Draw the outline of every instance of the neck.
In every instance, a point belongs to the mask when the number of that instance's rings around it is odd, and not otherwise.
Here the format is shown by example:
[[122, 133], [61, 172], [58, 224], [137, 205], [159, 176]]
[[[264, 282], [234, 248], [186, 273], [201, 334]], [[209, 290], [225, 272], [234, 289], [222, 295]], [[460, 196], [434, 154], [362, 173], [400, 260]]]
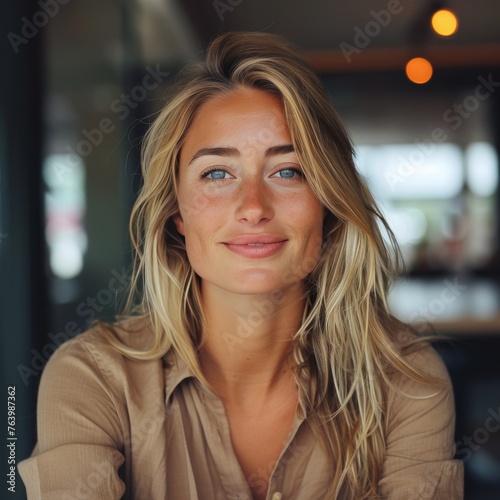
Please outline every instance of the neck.
[[239, 295], [202, 285], [202, 305], [206, 322], [203, 334], [203, 344], [200, 351], [200, 365], [205, 376], [221, 398], [230, 401], [254, 401], [258, 398], [263, 401], [273, 393], [293, 383], [293, 354], [292, 338], [300, 327], [305, 304], [305, 297], [303, 285], [293, 287], [279, 294], [261, 295]]

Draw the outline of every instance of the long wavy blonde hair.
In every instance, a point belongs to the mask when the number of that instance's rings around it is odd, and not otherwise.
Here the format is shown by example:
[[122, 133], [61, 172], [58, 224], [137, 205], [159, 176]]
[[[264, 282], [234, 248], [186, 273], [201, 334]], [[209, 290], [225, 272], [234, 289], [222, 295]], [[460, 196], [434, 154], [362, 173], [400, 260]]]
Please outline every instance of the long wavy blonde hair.
[[202, 341], [203, 315], [200, 305], [199, 279], [189, 265], [183, 237], [177, 232], [173, 220], [178, 213], [176, 193], [179, 153], [193, 119], [200, 107], [211, 98], [243, 86], [268, 92], [281, 98], [293, 144], [309, 185], [326, 209], [321, 259], [308, 277], [308, 297], [303, 323], [294, 336], [294, 355], [297, 362], [296, 378], [306, 402], [307, 418], [331, 457], [334, 480], [328, 497], [335, 498], [343, 487], [356, 499], [374, 498], [385, 453], [384, 406], [391, 371], [399, 371], [421, 382], [434, 383], [433, 379], [413, 367], [405, 358], [401, 334], [409, 329], [389, 314], [386, 299], [388, 288], [399, 270], [398, 252], [393, 237], [388, 246], [382, 232], [392, 235], [353, 163], [353, 147], [318, 78], [295, 49], [282, 39], [268, 33], [239, 33], [222, 34], [211, 43], [203, 63], [194, 64], [184, 71], [166, 104], [150, 128], [145, 139], [142, 158], [143, 186], [133, 209], [130, 226], [135, 258], [129, 299], [123, 316], [143, 316], [151, 322], [155, 340], [147, 351], [132, 349], [111, 336], [109, 341], [123, 355], [140, 360], [159, 358], [174, 348], [199, 378], [205, 380], [199, 366], [197, 353]]

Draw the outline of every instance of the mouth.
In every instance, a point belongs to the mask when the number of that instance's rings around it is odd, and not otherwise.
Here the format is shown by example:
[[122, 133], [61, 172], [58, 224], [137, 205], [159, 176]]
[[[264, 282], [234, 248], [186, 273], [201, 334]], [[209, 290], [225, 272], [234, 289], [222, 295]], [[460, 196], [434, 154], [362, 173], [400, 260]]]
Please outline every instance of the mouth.
[[238, 245], [257, 246], [261, 246], [270, 244], [281, 243], [287, 241], [287, 239], [279, 236], [267, 235], [245, 235], [226, 241], [224, 241], [223, 244], [228, 245]]
[[231, 251], [242, 256], [250, 258], [260, 258], [269, 257], [279, 252], [285, 245], [288, 240], [286, 238], [267, 235], [251, 235], [239, 237], [222, 243], [226, 248]]

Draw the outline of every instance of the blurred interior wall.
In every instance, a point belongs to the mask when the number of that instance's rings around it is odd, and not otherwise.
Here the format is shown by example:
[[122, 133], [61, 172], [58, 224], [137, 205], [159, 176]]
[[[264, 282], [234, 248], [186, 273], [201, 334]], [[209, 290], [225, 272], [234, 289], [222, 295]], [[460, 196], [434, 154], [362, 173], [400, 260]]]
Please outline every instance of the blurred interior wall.
[[[37, 332], [46, 330], [47, 324], [46, 275], [45, 266], [43, 224], [44, 210], [41, 178], [42, 126], [41, 114], [43, 98], [43, 49], [44, 33], [41, 29], [28, 42], [13, 46], [5, 40], [2, 44], [3, 73], [0, 82], [1, 111], [0, 116], [0, 270], [2, 285], [0, 292], [0, 340], [1, 348], [2, 396], [6, 402], [8, 387], [15, 387], [15, 453], [18, 460], [31, 452], [34, 436], [34, 422], [37, 381], [26, 386], [18, 376], [18, 365], [31, 366], [31, 349], [40, 348]], [[0, 19], [2, 25], [1, 34], [18, 33], [22, 18], [32, 19], [34, 14], [40, 8], [35, 0], [20, 0], [3, 7]], [[9, 498], [26, 498], [22, 482], [18, 476], [16, 483], [16, 494], [9, 493]]]

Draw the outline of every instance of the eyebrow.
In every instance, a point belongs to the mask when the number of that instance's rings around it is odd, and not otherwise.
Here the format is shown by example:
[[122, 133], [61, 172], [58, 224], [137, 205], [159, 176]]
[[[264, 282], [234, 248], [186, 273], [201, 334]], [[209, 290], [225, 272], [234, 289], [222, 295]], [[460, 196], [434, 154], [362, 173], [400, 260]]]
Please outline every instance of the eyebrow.
[[[239, 157], [240, 153], [238, 149], [230, 147], [215, 147], [211, 148], [203, 148], [196, 152], [192, 157], [188, 164], [189, 165], [193, 163], [197, 159], [202, 156], [211, 155], [215, 156], [232, 157]], [[264, 156], [267, 158], [272, 156], [294, 152], [294, 146], [291, 144], [286, 144], [269, 147], [265, 152]]]
[[265, 158], [272, 156], [294, 152], [294, 146], [291, 144], [287, 144], [285, 145], [281, 145], [273, 146], [267, 149], [265, 153]]

